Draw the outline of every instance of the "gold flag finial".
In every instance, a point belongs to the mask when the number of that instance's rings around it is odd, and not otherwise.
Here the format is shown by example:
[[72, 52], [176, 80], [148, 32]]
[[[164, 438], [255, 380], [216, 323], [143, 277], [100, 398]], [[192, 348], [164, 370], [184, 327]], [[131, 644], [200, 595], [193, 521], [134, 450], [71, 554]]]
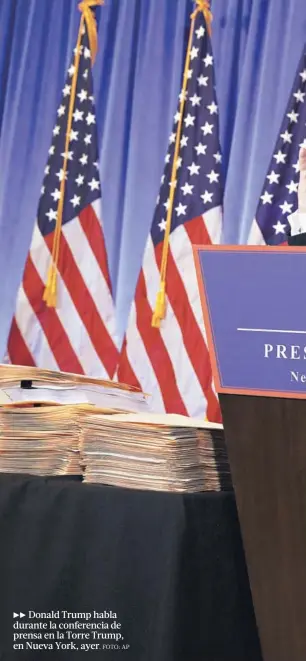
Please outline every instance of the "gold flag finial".
[[98, 45], [97, 32], [97, 27], [94, 12], [91, 10], [95, 7], [104, 5], [104, 0], [83, 0], [79, 3], [78, 7], [81, 12], [86, 24], [88, 35], [91, 54], [92, 66], [94, 63], [97, 52]]
[[210, 8], [210, 4], [209, 0], [196, 0], [196, 6], [195, 10], [191, 16], [191, 18], [195, 18], [200, 11], [202, 11], [204, 15], [205, 20], [207, 27], [208, 33], [211, 37], [211, 25], [213, 18], [212, 12], [211, 12]]

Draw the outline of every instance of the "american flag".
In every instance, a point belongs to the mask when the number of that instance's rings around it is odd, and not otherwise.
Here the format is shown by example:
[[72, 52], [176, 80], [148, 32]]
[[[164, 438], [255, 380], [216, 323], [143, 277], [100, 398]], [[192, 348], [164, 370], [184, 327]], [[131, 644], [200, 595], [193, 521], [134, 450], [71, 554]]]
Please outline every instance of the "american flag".
[[220, 420], [219, 404], [214, 389], [192, 249], [193, 244], [219, 243], [220, 239], [222, 219], [221, 159], [218, 130], [218, 108], [216, 100], [212, 49], [203, 14], [199, 12], [196, 17], [191, 45], [183, 123], [177, 167], [177, 176], [172, 217], [166, 280], [167, 305], [166, 316], [159, 329], [152, 327], [152, 316], [159, 287], [161, 259], [169, 198], [169, 191], [177, 127], [180, 119], [180, 110], [176, 113], [165, 162], [165, 167], [150, 234], [146, 245], [142, 268], [138, 281], [119, 364], [118, 375], [119, 380], [141, 388], [152, 395], [152, 406], [157, 411], [173, 412], [196, 417], [204, 417], [206, 413], [210, 420]]
[[118, 360], [114, 310], [102, 223], [96, 122], [88, 31], [84, 25], [80, 46], [80, 56], [75, 101], [68, 153], [68, 162], [57, 277], [57, 309], [46, 307], [43, 297], [51, 257], [60, 191], [60, 184], [63, 178], [63, 162], [67, 129], [67, 118], [75, 64], [76, 49], [66, 80], [59, 106], [43, 182], [36, 223], [21, 285], [18, 292], [16, 308], [8, 340], [7, 359], [14, 364], [28, 365], [105, 377], [113, 377]]
[[248, 239], [248, 244], [264, 244], [275, 245], [285, 243], [287, 239], [287, 234], [289, 227], [288, 216], [297, 209], [297, 199], [299, 172], [299, 152], [301, 145], [306, 146], [306, 48], [301, 58], [279, 135], [267, 174], [255, 217]]

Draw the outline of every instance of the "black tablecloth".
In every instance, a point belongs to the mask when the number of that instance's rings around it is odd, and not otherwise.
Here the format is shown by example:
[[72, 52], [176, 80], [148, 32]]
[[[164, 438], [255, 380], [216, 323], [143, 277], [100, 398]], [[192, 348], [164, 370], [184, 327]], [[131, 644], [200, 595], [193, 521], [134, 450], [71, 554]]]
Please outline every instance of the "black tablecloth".
[[[20, 659], [39, 661], [46, 659], [97, 659], [137, 661], [261, 661], [261, 656], [233, 495], [224, 493], [185, 495], [133, 491], [108, 487], [86, 485], [72, 481], [1, 475], [0, 480], [0, 660]], [[123, 637], [119, 642], [105, 640], [98, 642], [91, 637], [89, 642], [101, 645], [100, 649], [83, 652], [81, 646], [89, 640], [75, 641], [79, 649], [72, 651], [22, 649], [13, 651], [12, 635], [22, 630], [13, 628], [13, 622], [30, 622], [28, 611], [43, 613], [53, 610], [61, 616], [54, 626], [66, 621], [62, 610], [76, 614], [74, 621], [84, 622], [81, 614], [90, 613], [89, 622], [97, 621], [115, 624]], [[93, 620], [94, 612], [116, 614], [117, 619]], [[121, 645], [121, 649], [102, 649], [105, 644]], [[13, 611], [25, 613], [26, 617], [13, 619]], [[56, 645], [54, 640], [44, 638], [44, 644]]]

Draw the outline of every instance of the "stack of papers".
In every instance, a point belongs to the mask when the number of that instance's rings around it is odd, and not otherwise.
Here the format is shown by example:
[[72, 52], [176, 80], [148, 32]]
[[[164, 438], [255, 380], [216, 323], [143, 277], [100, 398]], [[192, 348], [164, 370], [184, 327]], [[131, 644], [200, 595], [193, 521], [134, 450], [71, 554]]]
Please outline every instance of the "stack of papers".
[[229, 490], [233, 489], [228, 457], [224, 434], [224, 430], [221, 424], [205, 422], [202, 427], [198, 429], [197, 433], [200, 456], [200, 460], [204, 475], [205, 485], [205, 489], [210, 491]]
[[39, 402], [43, 404], [65, 404], [69, 405], [82, 404], [89, 404], [99, 407], [119, 411], [144, 412], [149, 410], [149, 397], [139, 390], [125, 385], [105, 380], [90, 378], [84, 376], [35, 368], [0, 364], [0, 404], [5, 403]]
[[232, 489], [230, 472], [222, 425], [214, 424], [177, 415], [157, 415], [149, 412], [149, 399], [142, 392], [120, 384], [76, 375], [24, 367], [0, 365], [0, 472], [51, 476], [83, 474], [85, 482], [151, 490], [182, 492]]
[[9, 473], [28, 473], [34, 475], [54, 476], [59, 475], [81, 475], [79, 443], [80, 432], [77, 417], [77, 413], [74, 407], [53, 406], [51, 407], [0, 407], [0, 472]]
[[[213, 446], [214, 440], [213, 432], [217, 432], [217, 441], [219, 445], [223, 430], [221, 425], [216, 425], [175, 415], [135, 414], [115, 414], [110, 416], [97, 413], [93, 416], [84, 415], [81, 425], [81, 454], [84, 467], [84, 481], [88, 483], [98, 483], [149, 490], [157, 490], [179, 492], [196, 492], [210, 490], [221, 490], [223, 481], [218, 473], [219, 465], [216, 459]], [[222, 454], [222, 468], [229, 474], [228, 464]]]

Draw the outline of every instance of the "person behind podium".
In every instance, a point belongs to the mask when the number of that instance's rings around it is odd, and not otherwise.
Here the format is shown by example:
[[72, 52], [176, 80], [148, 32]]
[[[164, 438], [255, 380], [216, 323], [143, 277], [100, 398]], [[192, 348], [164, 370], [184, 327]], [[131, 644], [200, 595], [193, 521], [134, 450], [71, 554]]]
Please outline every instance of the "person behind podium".
[[288, 233], [288, 245], [298, 245], [302, 246], [306, 245], [306, 148], [302, 147], [299, 154], [299, 164], [300, 174], [298, 192], [298, 210], [289, 216], [288, 219], [290, 226]]

